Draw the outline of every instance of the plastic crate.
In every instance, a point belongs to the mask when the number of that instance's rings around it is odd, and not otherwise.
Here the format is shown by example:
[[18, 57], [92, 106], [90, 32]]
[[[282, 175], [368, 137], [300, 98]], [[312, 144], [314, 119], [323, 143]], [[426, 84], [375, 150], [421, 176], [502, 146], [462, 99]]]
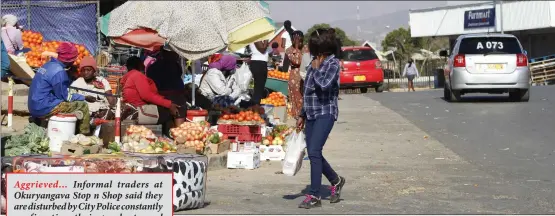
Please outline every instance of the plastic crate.
[[260, 126], [256, 125], [251, 126], [247, 125], [239, 125], [225, 124], [222, 124], [218, 125], [218, 131], [224, 134], [261, 134], [261, 130]]
[[239, 142], [257, 142], [257, 143], [262, 141], [262, 134], [224, 134], [224, 139], [234, 140], [237, 138]]

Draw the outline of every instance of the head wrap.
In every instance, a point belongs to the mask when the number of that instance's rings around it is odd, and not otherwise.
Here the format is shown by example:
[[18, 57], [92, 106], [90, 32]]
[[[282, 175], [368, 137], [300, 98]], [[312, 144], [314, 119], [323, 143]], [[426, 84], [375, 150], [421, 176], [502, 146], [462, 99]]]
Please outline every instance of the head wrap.
[[225, 70], [226, 71], [230, 71], [236, 68], [236, 63], [237, 59], [235, 56], [231, 55], [224, 55], [217, 61], [209, 64], [209, 68], [215, 68], [221, 71]]
[[78, 51], [76, 47], [72, 43], [66, 42], [64, 42], [60, 44], [57, 50], [58, 56], [58, 60], [65, 63], [71, 63], [75, 61], [78, 56]]
[[13, 27], [17, 24], [18, 20], [18, 19], [15, 15], [9, 14], [8, 14], [2, 17], [2, 26], [9, 26]]
[[90, 67], [94, 68], [95, 72], [99, 71], [98, 70], [97, 64], [95, 59], [91, 56], [85, 56], [81, 61], [79, 67], [80, 70], [85, 67]]

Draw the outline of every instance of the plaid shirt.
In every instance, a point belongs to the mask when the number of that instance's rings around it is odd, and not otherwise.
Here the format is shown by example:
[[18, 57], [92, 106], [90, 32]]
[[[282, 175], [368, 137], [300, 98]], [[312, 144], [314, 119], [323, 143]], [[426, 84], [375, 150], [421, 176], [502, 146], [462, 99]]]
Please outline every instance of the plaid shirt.
[[311, 65], [307, 65], [307, 73], [304, 85], [304, 89], [303, 106], [301, 116], [308, 120], [314, 120], [316, 117], [328, 114], [334, 116], [336, 121], [338, 117], [338, 105], [339, 81], [340, 61], [333, 55], [329, 56], [323, 61], [318, 69], [313, 69]]

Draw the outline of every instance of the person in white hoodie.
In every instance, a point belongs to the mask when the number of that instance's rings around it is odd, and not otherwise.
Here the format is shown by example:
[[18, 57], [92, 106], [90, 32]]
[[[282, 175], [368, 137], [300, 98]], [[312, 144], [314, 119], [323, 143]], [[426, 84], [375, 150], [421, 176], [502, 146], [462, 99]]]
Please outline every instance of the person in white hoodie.
[[407, 64], [405, 65], [403, 73], [403, 78], [405, 75], [408, 79], [408, 89], [410, 92], [411, 88], [413, 92], [415, 91], [413, 82], [414, 78], [419, 77], [419, 73], [417, 68], [412, 59], [409, 59]]

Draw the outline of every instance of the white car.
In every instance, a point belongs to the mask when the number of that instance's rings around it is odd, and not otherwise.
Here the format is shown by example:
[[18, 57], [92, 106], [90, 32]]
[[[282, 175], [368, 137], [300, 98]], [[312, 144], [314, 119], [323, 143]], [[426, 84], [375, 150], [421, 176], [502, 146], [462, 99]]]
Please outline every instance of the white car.
[[[530, 96], [531, 76], [526, 53], [523, 49], [519, 41], [514, 35], [506, 34], [473, 34], [471, 35], [463, 35], [458, 37], [452, 52], [449, 57], [447, 66], [445, 69], [445, 77], [444, 98], [448, 101], [456, 101], [460, 100], [461, 96], [468, 93], [483, 93], [498, 94], [509, 93], [509, 98], [514, 101], [528, 101]], [[440, 56], [447, 56], [446, 51], [441, 51]]]

